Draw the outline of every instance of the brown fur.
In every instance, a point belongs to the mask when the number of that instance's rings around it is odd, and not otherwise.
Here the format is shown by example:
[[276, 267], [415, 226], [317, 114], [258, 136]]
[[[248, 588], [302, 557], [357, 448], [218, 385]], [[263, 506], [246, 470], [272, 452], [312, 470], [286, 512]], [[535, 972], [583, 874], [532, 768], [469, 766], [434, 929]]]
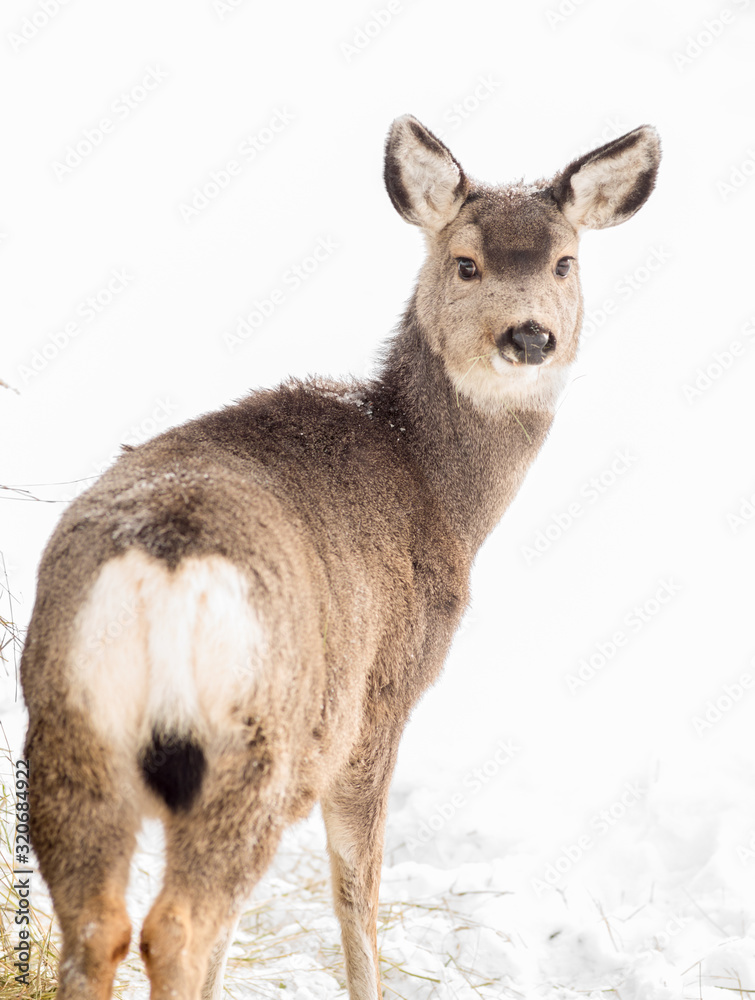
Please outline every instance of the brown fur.
[[[445, 147], [412, 118], [394, 122], [386, 154], [386, 183], [398, 211], [424, 227], [429, 252], [414, 295], [375, 380], [364, 383], [291, 382], [182, 425], [122, 455], [97, 484], [67, 509], [45, 552], [21, 673], [29, 715], [32, 839], [65, 934], [59, 1000], [105, 1000], [130, 933], [122, 898], [136, 832], [144, 814], [159, 815], [166, 826], [167, 854], [164, 886], [142, 929], [142, 950], [155, 998], [219, 997], [222, 956], [244, 898], [269, 864], [285, 826], [323, 804], [351, 1000], [374, 1000], [380, 995], [375, 929], [387, 795], [401, 734], [412, 706], [437, 676], [467, 601], [469, 571], [476, 552], [515, 495], [551, 424], [554, 398], [576, 350], [582, 307], [576, 268], [566, 281], [553, 275], [557, 259], [576, 252], [578, 227], [568, 220], [569, 177], [552, 186], [493, 188], [470, 183]], [[152, 587], [190, 586], [195, 568], [230, 565], [246, 589], [250, 620], [263, 638], [238, 694], [228, 694], [221, 726], [201, 706], [184, 732], [160, 734], [158, 717], [150, 751], [140, 729], [159, 670], [160, 631], [182, 624], [150, 619]], [[527, 364], [496, 368], [497, 338], [507, 325], [537, 321], [557, 338], [554, 357], [534, 375]], [[104, 636], [81, 634], [97, 616], [105, 569], [135, 601], [128, 624]], [[147, 781], [164, 756], [177, 777], [193, 768], [188, 743], [207, 763], [203, 776], [195, 768], [172, 809]], [[132, 684], [136, 715], [123, 698], [109, 727], [97, 716], [111, 684]], [[212, 603], [200, 587], [191, 628], [213, 635]], [[199, 686], [231, 670], [227, 661], [209, 658], [190, 668]], [[454, 259], [474, 258], [481, 277], [462, 282]], [[636, 186], [631, 163], [618, 202]], [[649, 129], [637, 141], [658, 150]]]

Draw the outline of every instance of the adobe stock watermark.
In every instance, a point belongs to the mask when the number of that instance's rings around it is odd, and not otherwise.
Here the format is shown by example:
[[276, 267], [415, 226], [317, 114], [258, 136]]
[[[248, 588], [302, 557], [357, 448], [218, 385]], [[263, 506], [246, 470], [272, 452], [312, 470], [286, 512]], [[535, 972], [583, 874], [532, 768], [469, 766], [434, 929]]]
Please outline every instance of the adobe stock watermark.
[[153, 775], [159, 772], [160, 770], [175, 753], [186, 749], [187, 741], [186, 737], [171, 733], [166, 735], [161, 735], [153, 739], [152, 743], [146, 753], [142, 754], [139, 761], [141, 770]]
[[589, 0], [562, 0], [554, 7], [549, 8], [546, 12], [546, 18], [551, 28], [555, 30], [573, 16]]
[[587, 311], [584, 318], [581, 335], [582, 339], [589, 339], [618, 312], [622, 304], [626, 303], [652, 279], [672, 258], [671, 251], [661, 246], [652, 248], [643, 261], [630, 272], [626, 272], [615, 284], [611, 295], [603, 300], [600, 306], [594, 307]]
[[744, 866], [748, 866], [755, 861], [755, 829], [753, 829], [748, 840], [745, 844], [739, 844], [736, 849], [737, 856], [740, 862]]
[[243, 171], [246, 166], [252, 162], [273, 143], [278, 136], [295, 120], [295, 115], [285, 108], [275, 108], [264, 126], [244, 138], [238, 145], [234, 155], [216, 169], [211, 171], [208, 178], [193, 188], [189, 198], [179, 203], [179, 212], [184, 222], [190, 223], [195, 219], [218, 198]]
[[[672, 940], [684, 931], [688, 927], [695, 924], [694, 918], [678, 914], [674, 914], [664, 921], [663, 925], [651, 934], [645, 935], [632, 949], [638, 966], [654, 960], [668, 947]], [[620, 1000], [621, 994], [621, 987], [627, 982], [629, 970], [625, 967], [612, 973], [607, 977], [601, 977], [601, 994], [607, 997], [613, 994]]]
[[745, 322], [740, 332], [740, 337], [732, 340], [725, 349], [714, 352], [711, 359], [703, 366], [697, 367], [694, 377], [683, 384], [682, 391], [688, 403], [693, 404], [698, 400], [732, 368], [738, 359], [744, 356], [755, 338], [755, 316]]
[[46, 369], [83, 331], [85, 327], [89, 325], [111, 305], [134, 280], [134, 276], [124, 268], [112, 268], [110, 274], [110, 278], [98, 291], [79, 302], [74, 310], [74, 317], [57, 330], [50, 334], [46, 342], [34, 351], [28, 363], [17, 365], [18, 377], [26, 384]]
[[465, 96], [456, 101], [442, 114], [440, 127], [433, 128], [434, 132], [441, 140], [445, 140], [450, 132], [458, 129], [461, 125], [475, 114], [483, 104], [490, 100], [493, 95], [503, 87], [502, 83], [494, 78], [493, 74], [487, 73], [478, 76], [474, 85], [469, 88]]
[[112, 101], [105, 115], [89, 128], [84, 129], [80, 136], [67, 146], [62, 157], [52, 162], [53, 171], [58, 180], [62, 180], [73, 172], [101, 146], [107, 137], [113, 135], [132, 115], [168, 78], [168, 73], [159, 67], [149, 67], [138, 81]]
[[637, 461], [637, 457], [624, 449], [615, 453], [612, 460], [596, 475], [585, 481], [578, 491], [578, 499], [573, 500], [562, 510], [552, 515], [546, 525], [537, 530], [530, 545], [523, 545], [520, 550], [528, 566], [540, 558], [559, 540], [586, 511], [611, 489], [614, 485]]
[[[166, 424], [170, 423], [170, 419], [179, 409], [178, 405], [172, 402], [167, 398], [158, 398], [148, 415], [133, 423], [123, 433], [120, 440], [123, 446], [136, 447], [148, 440], [164, 429]], [[66, 501], [71, 501], [90, 486], [93, 479], [99, 477], [114, 463], [121, 453], [123, 448], [119, 448], [102, 461], [95, 463], [90, 474], [82, 479], [74, 492], [65, 494], [60, 498]]]
[[139, 612], [134, 602], [122, 602], [114, 616], [96, 633], [89, 636], [86, 641], [86, 648], [93, 652], [99, 652], [114, 643], [119, 641], [138, 619]]
[[18, 52], [25, 48], [48, 26], [51, 21], [70, 0], [41, 0], [34, 9], [26, 16], [22, 20], [15, 31], [8, 32], [6, 37], [14, 52]]
[[609, 637], [595, 644], [592, 652], [579, 660], [575, 669], [565, 675], [565, 682], [571, 694], [575, 695], [597, 676], [600, 671], [618, 655], [621, 649], [628, 645], [631, 638], [636, 635], [662, 611], [684, 588], [672, 579], [663, 579], [658, 582], [652, 595], [630, 609], [623, 617], [620, 628], [613, 631]]
[[389, 0], [384, 6], [372, 8], [364, 21], [352, 29], [349, 41], [340, 42], [340, 50], [348, 64], [368, 48], [375, 39], [381, 35], [384, 31], [404, 9], [401, 0]]
[[737, 511], [731, 511], [727, 513], [726, 518], [728, 524], [734, 534], [747, 525], [755, 516], [755, 491], [748, 496], [742, 497], [738, 502]]
[[[657, 959], [658, 955], [664, 952], [675, 938], [685, 930], [696, 923], [694, 918], [674, 913], [654, 932], [643, 937], [639, 943], [633, 947], [632, 952], [636, 957], [637, 966]], [[617, 1000], [621, 997], [621, 987], [627, 980], [627, 968], [612, 974], [601, 982], [601, 993], [608, 996], [615, 992]]]
[[582, 834], [574, 841], [562, 845], [559, 855], [550, 863], [546, 865], [540, 878], [533, 876], [530, 880], [531, 887], [538, 896], [549, 889], [559, 886], [563, 879], [587, 853], [593, 849], [601, 839], [623, 820], [629, 811], [641, 801], [648, 791], [635, 781], [626, 781], [620, 796], [592, 816], [587, 825], [589, 831]]
[[700, 26], [694, 31], [686, 36], [683, 48], [673, 51], [672, 58], [676, 69], [681, 73], [694, 64], [706, 51], [710, 49], [733, 24], [739, 12], [746, 10], [750, 7], [752, 0], [733, 0], [732, 5], [721, 9], [716, 16], [705, 18]]
[[254, 299], [249, 310], [244, 314], [235, 318], [232, 330], [223, 333], [223, 342], [231, 355], [256, 333], [286, 300], [315, 274], [341, 245], [328, 237], [321, 237], [310, 252], [286, 270], [277, 284], [266, 296]]
[[521, 752], [521, 748], [507, 740], [499, 741], [493, 754], [481, 765], [472, 769], [464, 775], [461, 784], [463, 790], [456, 791], [450, 798], [434, 807], [431, 813], [417, 828], [414, 835], [407, 841], [407, 847], [412, 854], [427, 845], [446, 825], [449, 821], [467, 805], [471, 798], [478, 794], [492, 781], [497, 778], [503, 769]]
[[743, 326], [740, 332], [741, 339], [734, 339], [728, 344], [725, 350], [714, 352], [711, 360], [703, 367], [696, 369], [694, 381], [687, 381], [682, 387], [685, 397], [689, 403], [695, 402], [731, 368], [738, 359], [744, 356], [752, 340], [755, 336], [755, 319], [749, 319]]
[[755, 174], [755, 145], [751, 145], [745, 151], [744, 157], [730, 171], [725, 181], [720, 179], [716, 182], [716, 189], [722, 200], [727, 200], [730, 196], [735, 194], [745, 186]]
[[702, 738], [738, 704], [742, 701], [746, 694], [752, 690], [755, 685], [753, 677], [749, 672], [743, 672], [732, 684], [724, 684], [721, 693], [707, 701], [705, 706], [701, 713], [693, 716], [691, 721], [697, 735]]
[[[15, 810], [15, 830], [13, 843], [12, 868], [13, 879], [10, 900], [15, 896], [16, 904], [12, 922], [18, 929], [18, 943], [13, 946], [13, 969], [18, 971], [13, 974], [14, 981], [29, 987], [31, 975], [32, 908], [31, 895], [33, 870], [31, 866], [30, 847], [30, 821], [29, 790], [30, 768], [29, 761], [25, 758], [15, 761], [14, 775], [16, 795]], [[5, 906], [10, 917], [9, 900], [6, 899]]]
[[654, 960], [659, 953], [664, 951], [674, 938], [695, 922], [693, 918], [682, 915], [674, 914], [666, 920], [662, 927], [652, 934], [645, 937], [636, 950], [638, 961], [642, 963]]
[[605, 123], [601, 131], [590, 139], [584, 142], [570, 154], [569, 159], [573, 160], [625, 134], [631, 130], [633, 126], [631, 124], [623, 123], [612, 117], [604, 119]]
[[247, 3], [247, 0], [212, 0], [212, 8], [218, 16], [221, 21], [225, 20], [228, 16], [236, 11], [242, 6]]

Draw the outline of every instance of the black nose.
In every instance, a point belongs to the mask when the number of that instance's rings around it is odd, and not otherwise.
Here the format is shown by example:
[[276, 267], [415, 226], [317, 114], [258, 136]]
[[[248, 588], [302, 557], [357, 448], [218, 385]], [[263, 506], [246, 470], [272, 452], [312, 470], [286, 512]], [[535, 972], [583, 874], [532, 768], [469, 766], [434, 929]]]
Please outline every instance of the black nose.
[[508, 360], [518, 363], [539, 365], [543, 363], [548, 355], [555, 349], [556, 343], [555, 338], [550, 331], [541, 327], [533, 321], [523, 324], [507, 328], [498, 340], [498, 345], [501, 355]]

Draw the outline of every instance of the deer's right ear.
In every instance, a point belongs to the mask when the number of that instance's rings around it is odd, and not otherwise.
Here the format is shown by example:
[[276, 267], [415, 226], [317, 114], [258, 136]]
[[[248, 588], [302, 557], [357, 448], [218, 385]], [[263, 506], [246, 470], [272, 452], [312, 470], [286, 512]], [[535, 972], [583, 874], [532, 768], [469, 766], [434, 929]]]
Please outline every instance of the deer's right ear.
[[386, 142], [384, 177], [388, 193], [395, 208], [405, 220], [431, 232], [437, 232], [454, 219], [469, 191], [469, 182], [459, 164], [444, 144], [412, 116], [408, 115], [394, 120]]

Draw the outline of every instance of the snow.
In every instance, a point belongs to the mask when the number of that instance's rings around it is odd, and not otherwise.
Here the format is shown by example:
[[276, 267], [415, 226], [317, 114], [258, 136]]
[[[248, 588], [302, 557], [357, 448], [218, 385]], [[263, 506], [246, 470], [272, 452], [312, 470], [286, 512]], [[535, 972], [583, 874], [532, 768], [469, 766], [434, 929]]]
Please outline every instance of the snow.
[[[65, 503], [84, 488], [119, 449], [290, 375], [365, 376], [408, 297], [422, 258], [421, 238], [395, 215], [382, 186], [382, 146], [391, 119], [409, 111], [440, 134], [469, 174], [493, 182], [553, 174], [576, 156], [647, 121], [659, 128], [664, 156], [657, 189], [635, 220], [585, 237], [579, 254], [586, 310], [582, 351], [549, 439], [512, 507], [478, 556], [472, 583], [473, 600], [440, 682], [417, 706], [402, 743], [387, 826], [379, 935], [386, 997], [667, 1000], [711, 1000], [755, 990], [755, 776], [752, 618], [755, 485], [750, 459], [755, 412], [750, 227], [755, 201], [751, 4], [550, 1], [524, 5], [405, 2], [277, 7], [242, 0], [130, 4], [126, 14], [89, 0], [59, 6], [12, 0], [3, 9], [6, 58], [2, 61], [4, 157], [0, 257], [4, 273], [2, 379], [20, 394], [0, 388], [1, 483], [26, 488], [46, 504], [3, 493], [0, 540], [19, 626], [29, 620], [38, 557]], [[240, 928], [228, 979], [231, 995], [329, 999], [345, 995], [337, 926], [330, 904], [322, 827], [316, 813], [289, 833]], [[130, 907], [138, 918], [159, 886], [156, 831], [148, 830], [135, 863]], [[14, 755], [21, 751], [24, 723], [12, 663], [0, 678], [0, 713]], [[135, 949], [123, 969], [134, 996], [147, 996]], [[67, 146], [93, 147], [66, 173]]]

